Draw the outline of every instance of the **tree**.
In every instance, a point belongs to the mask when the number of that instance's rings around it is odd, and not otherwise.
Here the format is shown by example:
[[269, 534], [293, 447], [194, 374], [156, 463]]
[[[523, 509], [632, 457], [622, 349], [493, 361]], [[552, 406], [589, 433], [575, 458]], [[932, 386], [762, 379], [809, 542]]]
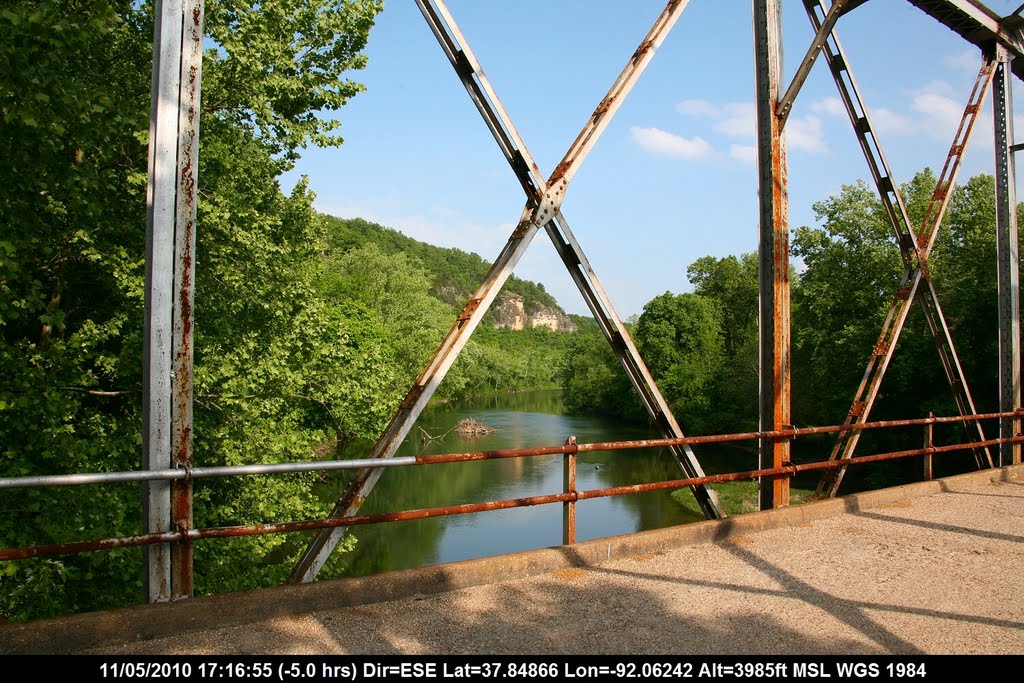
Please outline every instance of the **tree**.
[[[758, 261], [756, 253], [744, 253], [738, 257], [730, 256], [719, 258], [708, 256], [700, 258], [687, 268], [687, 277], [694, 286], [695, 293], [708, 299], [715, 304], [721, 316], [724, 347], [724, 356], [715, 373], [709, 393], [713, 407], [705, 419], [711, 431], [722, 433], [755, 430], [758, 424], [759, 364], [758, 337], [758, 304], [759, 298]], [[794, 289], [799, 286], [799, 279], [791, 277]]]
[[708, 419], [713, 409], [710, 389], [724, 356], [721, 314], [713, 302], [697, 294], [673, 294], [666, 292], [647, 303], [636, 325], [635, 335], [637, 346], [680, 423], [687, 432], [705, 433], [709, 425]]
[[[844, 187], [840, 194], [815, 205], [822, 227], [797, 229], [793, 253], [803, 258], [806, 268], [801, 276], [794, 333], [796, 351], [795, 373], [807, 382], [807, 391], [796, 399], [801, 421], [829, 425], [845, 417], [902, 275], [902, 262], [883, 211], [876, 197], [862, 184]], [[954, 343], [977, 408], [985, 413], [997, 406], [997, 316], [994, 183], [992, 176], [982, 175], [971, 178], [955, 188], [928, 265]], [[912, 306], [871, 416], [877, 419], [919, 417], [931, 412], [950, 415], [957, 410], [931, 336], [927, 332], [919, 305]], [[915, 228], [919, 227], [935, 186], [935, 178], [926, 168], [902, 188]], [[864, 436], [864, 450], [882, 446], [899, 446], [898, 435]]]
[[[0, 143], [0, 353], [0, 463], [7, 476], [138, 468], [141, 439], [141, 372], [145, 194], [152, 27], [151, 7], [129, 0], [15, 0], [0, 8], [0, 72], [0, 116], [6, 131]], [[340, 427], [357, 434], [374, 434], [386, 419], [387, 376], [380, 375], [374, 329], [359, 312], [326, 306], [311, 282], [324, 236], [304, 183], [286, 197], [276, 179], [305, 144], [339, 144], [335, 123], [317, 113], [336, 109], [361, 88], [344, 75], [365, 62], [360, 53], [380, 3], [376, 0], [208, 0], [206, 26], [211, 46], [204, 58], [197, 283], [195, 459], [201, 465], [305, 459]], [[125, 550], [5, 564], [0, 570], [0, 615], [16, 619], [137, 602], [141, 593], [141, 551]], [[141, 532], [141, 498], [137, 485], [7, 492], [0, 500], [0, 545], [8, 547]], [[323, 506], [310, 491], [311, 476], [262, 481], [250, 477], [196, 486], [196, 524], [252, 522], [309, 515]], [[281, 564], [298, 549], [279, 536], [196, 545], [196, 579], [199, 592], [229, 590], [279, 579]], [[279, 562], [262, 562], [272, 552]]]
[[838, 195], [813, 204], [821, 228], [801, 227], [794, 232], [792, 251], [804, 264], [798, 291], [794, 292], [794, 375], [804, 388], [794, 409], [794, 417], [804, 423], [833, 424], [844, 418], [871, 350], [874, 346], [903, 269], [888, 219], [880, 202], [864, 182], [843, 186]]

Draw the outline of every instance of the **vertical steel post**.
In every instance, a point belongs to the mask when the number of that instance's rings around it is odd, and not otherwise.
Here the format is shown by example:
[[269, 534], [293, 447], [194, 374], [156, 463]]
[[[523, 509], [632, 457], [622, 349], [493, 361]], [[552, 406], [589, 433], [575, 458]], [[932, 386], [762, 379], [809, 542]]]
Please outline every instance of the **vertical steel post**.
[[[993, 89], [994, 140], [996, 177], [995, 190], [997, 213], [997, 250], [999, 357], [998, 366], [1000, 390], [999, 412], [1018, 411], [1021, 407], [1018, 231], [1015, 185], [1015, 161], [1011, 147], [1014, 143], [1010, 58], [1003, 47], [997, 47], [997, 65]], [[1017, 443], [1001, 443], [999, 449], [999, 466], [1021, 463], [1021, 445]], [[1000, 418], [1000, 439], [1013, 438], [1020, 430], [1020, 418]]]
[[[569, 436], [565, 445], [573, 448], [563, 455], [563, 493], [576, 493], [576, 462], [577, 454], [575, 449], [576, 443], [576, 436]], [[562, 541], [563, 545], [570, 545], [576, 542], [576, 501], [568, 501], [563, 503], [563, 536]]]
[[[196, 245], [197, 189], [200, 95], [204, 7], [203, 0], [186, 0], [181, 48], [177, 168], [177, 210], [175, 232], [175, 258], [172, 375], [171, 447], [174, 466], [190, 470], [193, 465], [192, 447], [194, 266]], [[192, 597], [192, 541], [185, 540], [172, 545], [172, 598]], [[188, 478], [171, 482], [172, 523], [176, 530], [186, 530], [192, 527], [192, 480]]]
[[[201, 67], [203, 24], [203, 0], [156, 0], [147, 201], [147, 229], [143, 421], [143, 468], [192, 467], [192, 359], [195, 238]], [[192, 557], [190, 543], [152, 545], [147, 549], [145, 587], [147, 601], [154, 602], [192, 596]], [[149, 533], [189, 528], [192, 520], [191, 481], [148, 482], [144, 491], [145, 527]]]
[[[925, 482], [933, 480], [933, 457], [931, 452], [924, 454], [923, 463], [923, 474]], [[934, 422], [930, 421], [925, 425], [924, 442], [924, 448], [930, 449], [934, 446], [933, 433]], [[928, 420], [933, 420], [934, 416], [934, 412], [929, 412]]]
[[[784, 429], [790, 422], [790, 313], [787, 174], [786, 153], [781, 120], [776, 109], [781, 95], [782, 61], [780, 0], [754, 0], [755, 79], [758, 145], [760, 228], [759, 250], [760, 334], [760, 427], [762, 431]], [[789, 505], [789, 480], [785, 476], [760, 479], [759, 506], [762, 510]], [[790, 444], [788, 440], [761, 439], [760, 444], [760, 468], [779, 468], [789, 459]]]
[[[171, 368], [174, 267], [174, 238], [178, 111], [182, 22], [182, 0], [157, 0], [155, 7], [155, 23], [153, 53], [152, 98], [149, 141], [149, 173], [147, 189], [147, 239], [145, 297], [143, 396], [143, 468], [156, 470], [170, 468]], [[171, 552], [168, 543], [147, 547], [145, 589], [148, 602], [169, 600], [171, 596]], [[147, 482], [144, 488], [145, 529], [148, 534], [170, 530], [170, 484], [165, 482]]]

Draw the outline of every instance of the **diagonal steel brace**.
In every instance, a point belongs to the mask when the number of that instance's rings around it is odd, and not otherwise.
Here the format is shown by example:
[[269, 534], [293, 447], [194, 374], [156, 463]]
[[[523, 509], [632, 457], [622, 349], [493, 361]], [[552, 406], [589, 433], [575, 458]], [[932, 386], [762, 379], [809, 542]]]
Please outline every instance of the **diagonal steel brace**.
[[[544, 178], [443, 1], [415, 0], [528, 197], [517, 226], [485, 278], [406, 397], [368, 457], [385, 458], [393, 456], [541, 226], [545, 229], [656, 424], [666, 437], [683, 437], [681, 430], [559, 210], [568, 184], [686, 5], [689, 0], [670, 1], [548, 180]], [[293, 569], [288, 583], [311, 582], [347, 529], [340, 527], [320, 532]], [[330, 514], [333, 519], [355, 514], [382, 473], [383, 468], [360, 469]], [[689, 446], [671, 447], [672, 456], [687, 477], [702, 477], [703, 471]], [[725, 516], [712, 489], [704, 485], [692, 487], [696, 498], [707, 518], [719, 518]]]
[[[903, 199], [881, 147], [839, 39], [833, 29], [825, 40], [817, 38], [838, 88], [893, 229], [904, 262], [905, 272], [844, 424], [859, 424], [867, 421], [912, 304], [916, 300], [921, 305], [929, 332], [933, 339], [960, 414], [971, 415], [976, 411], [927, 267], [927, 258], [933, 245], [959, 169], [961, 159], [992, 77], [994, 65], [986, 60], [978, 77], [926, 214], [920, 236], [915, 233]], [[848, 459], [852, 457], [861, 432], [845, 430], [839, 434], [830, 459]], [[823, 474], [816, 496], [834, 496], [845, 473], [845, 467]], [[803, 0], [813, 27], [820, 37], [824, 23], [815, 10], [828, 17], [822, 0]], [[988, 448], [975, 450], [978, 467], [992, 466]], [[985, 441], [980, 422], [974, 422], [968, 437], [975, 441]]]

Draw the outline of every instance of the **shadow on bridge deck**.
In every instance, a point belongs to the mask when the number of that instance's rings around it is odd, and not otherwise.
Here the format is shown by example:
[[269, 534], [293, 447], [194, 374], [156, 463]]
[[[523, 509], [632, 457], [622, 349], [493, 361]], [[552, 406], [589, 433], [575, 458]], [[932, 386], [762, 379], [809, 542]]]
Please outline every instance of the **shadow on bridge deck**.
[[791, 508], [541, 550], [298, 587], [283, 587], [0, 627], [0, 653], [148, 653], [157, 654], [532, 653], [1024, 653], [1024, 486], [1024, 467], [1018, 466], [861, 494]]

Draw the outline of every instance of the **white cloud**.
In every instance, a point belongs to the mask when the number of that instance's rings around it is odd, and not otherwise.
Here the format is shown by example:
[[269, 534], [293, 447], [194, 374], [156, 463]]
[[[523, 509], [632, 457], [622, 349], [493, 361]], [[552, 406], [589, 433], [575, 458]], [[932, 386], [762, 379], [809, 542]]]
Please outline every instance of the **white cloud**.
[[734, 102], [725, 104], [720, 113], [720, 119], [714, 124], [714, 129], [731, 137], [753, 138], [756, 134], [756, 111], [753, 102]]
[[941, 95], [948, 97], [959, 96], [959, 89], [955, 88], [946, 81], [936, 79], [929, 82], [917, 89], [910, 92], [915, 93], [929, 93]]
[[757, 150], [755, 146], [733, 144], [730, 148], [730, 156], [734, 159], [748, 165], [756, 165], [757, 159]]
[[823, 153], [827, 151], [828, 147], [825, 141], [824, 129], [820, 117], [811, 115], [799, 118], [790, 117], [786, 124], [786, 139], [789, 146], [811, 152], [818, 153]]
[[718, 115], [719, 107], [706, 100], [696, 99], [692, 100], [685, 100], [677, 104], [676, 109], [681, 114], [689, 116], [696, 116], [706, 118], [711, 118]]
[[841, 117], [846, 115], [846, 108], [840, 99], [836, 97], [828, 97], [816, 101], [811, 104], [811, 110], [816, 113], [827, 114], [827, 115]]
[[[963, 116], [967, 97], [954, 95], [952, 86], [940, 81], [934, 81], [914, 92], [911, 103], [911, 109], [919, 115], [918, 127], [924, 134], [947, 143], [951, 143]], [[971, 142], [972, 148], [976, 145], [983, 149], [992, 147], [992, 120], [990, 109], [986, 106], [979, 114], [976, 120]]]
[[945, 55], [941, 60], [944, 65], [955, 69], [970, 73], [977, 73], [981, 67], [981, 57], [978, 48], [968, 48], [961, 52], [954, 55]]
[[713, 129], [731, 137], [738, 137], [751, 138], [756, 134], [756, 116], [753, 102], [732, 102], [720, 105], [704, 100], [696, 99], [682, 101], [676, 105], [676, 110], [682, 115], [714, 120]]
[[640, 147], [649, 153], [662, 156], [687, 159], [698, 159], [710, 156], [713, 152], [712, 146], [701, 137], [687, 138], [656, 128], [646, 128], [635, 126], [630, 129], [630, 134]]
[[914, 122], [911, 118], [896, 113], [889, 109], [880, 107], [871, 111], [871, 116], [872, 122], [877, 132], [884, 133], [898, 133], [900, 134], [912, 132], [916, 126]]
[[955, 131], [963, 115], [964, 105], [955, 101], [951, 98], [934, 92], [923, 92], [914, 96], [911, 106], [913, 110], [923, 115], [924, 123], [927, 133], [940, 138], [950, 137]]

